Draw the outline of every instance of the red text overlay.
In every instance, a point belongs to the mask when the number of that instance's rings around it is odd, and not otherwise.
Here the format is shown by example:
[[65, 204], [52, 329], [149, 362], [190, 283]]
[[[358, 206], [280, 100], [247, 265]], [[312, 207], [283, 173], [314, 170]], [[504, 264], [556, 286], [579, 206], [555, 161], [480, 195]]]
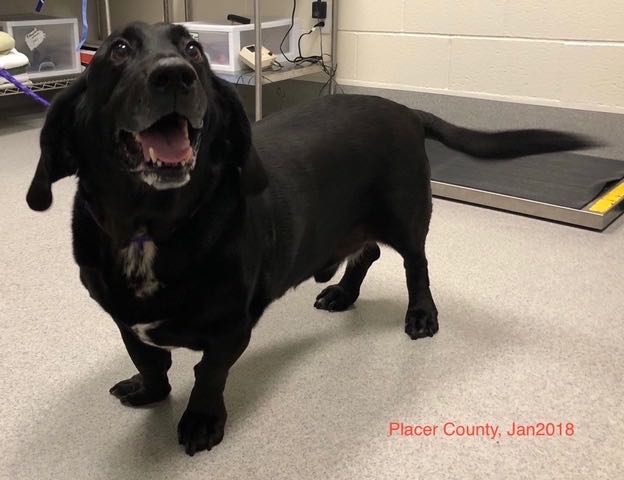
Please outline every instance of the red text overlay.
[[399, 421], [389, 421], [387, 430], [388, 436], [401, 437], [439, 437], [480, 438], [494, 440], [504, 437], [573, 437], [577, 431], [574, 422], [544, 422], [524, 423], [512, 421], [509, 425], [501, 425], [489, 422], [481, 423], [463, 423], [459, 421], [447, 421], [440, 423], [415, 424]]

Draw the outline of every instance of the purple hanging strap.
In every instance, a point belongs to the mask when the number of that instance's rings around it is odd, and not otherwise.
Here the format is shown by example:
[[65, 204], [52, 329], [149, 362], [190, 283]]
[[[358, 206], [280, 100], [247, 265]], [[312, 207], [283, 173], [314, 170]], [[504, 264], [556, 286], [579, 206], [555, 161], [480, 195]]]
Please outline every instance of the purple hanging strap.
[[49, 108], [50, 103], [45, 99], [34, 92], [29, 88], [23, 84], [14, 77], [6, 70], [0, 68], [0, 77], [3, 77], [25, 94], [29, 96], [42, 105]]

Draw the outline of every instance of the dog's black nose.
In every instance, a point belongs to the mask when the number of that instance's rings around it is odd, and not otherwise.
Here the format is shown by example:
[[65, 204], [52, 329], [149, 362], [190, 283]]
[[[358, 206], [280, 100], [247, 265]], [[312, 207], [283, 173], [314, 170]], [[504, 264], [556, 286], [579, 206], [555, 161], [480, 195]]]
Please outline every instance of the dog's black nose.
[[169, 91], [174, 90], [182, 92], [188, 92], [197, 79], [197, 75], [195, 71], [187, 62], [180, 58], [172, 57], [168, 57], [157, 61], [149, 76], [149, 83], [152, 88], [158, 91]]

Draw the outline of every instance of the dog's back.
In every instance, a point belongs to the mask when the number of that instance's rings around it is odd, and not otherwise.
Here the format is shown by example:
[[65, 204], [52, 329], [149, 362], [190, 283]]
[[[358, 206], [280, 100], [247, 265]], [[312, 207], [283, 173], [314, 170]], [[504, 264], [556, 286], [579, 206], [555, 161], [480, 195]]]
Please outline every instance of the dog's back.
[[254, 143], [268, 174], [270, 186], [256, 205], [270, 211], [271, 220], [266, 226], [273, 234], [266, 235], [273, 240], [266, 253], [273, 295], [279, 296], [292, 286], [360, 251], [366, 243], [381, 242], [394, 246], [409, 242], [402, 231], [409, 228], [424, 238], [431, 210], [430, 171], [424, 145], [425, 136], [435, 138], [451, 147], [473, 155], [495, 159], [589, 147], [593, 142], [575, 135], [541, 130], [515, 130], [503, 132], [481, 132], [455, 126], [429, 113], [418, 111], [379, 97], [355, 95], [334, 95], [271, 116], [254, 126]]

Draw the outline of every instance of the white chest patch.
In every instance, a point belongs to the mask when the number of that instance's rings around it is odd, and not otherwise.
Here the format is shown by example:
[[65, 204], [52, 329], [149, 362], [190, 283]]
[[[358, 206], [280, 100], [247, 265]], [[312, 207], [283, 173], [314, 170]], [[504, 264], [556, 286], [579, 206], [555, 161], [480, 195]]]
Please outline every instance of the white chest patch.
[[132, 241], [129, 246], [121, 250], [121, 258], [123, 266], [123, 272], [125, 276], [134, 290], [137, 297], [142, 298], [152, 295], [157, 291], [160, 285], [154, 273], [153, 266], [157, 251], [155, 243], [147, 238], [139, 241]]

